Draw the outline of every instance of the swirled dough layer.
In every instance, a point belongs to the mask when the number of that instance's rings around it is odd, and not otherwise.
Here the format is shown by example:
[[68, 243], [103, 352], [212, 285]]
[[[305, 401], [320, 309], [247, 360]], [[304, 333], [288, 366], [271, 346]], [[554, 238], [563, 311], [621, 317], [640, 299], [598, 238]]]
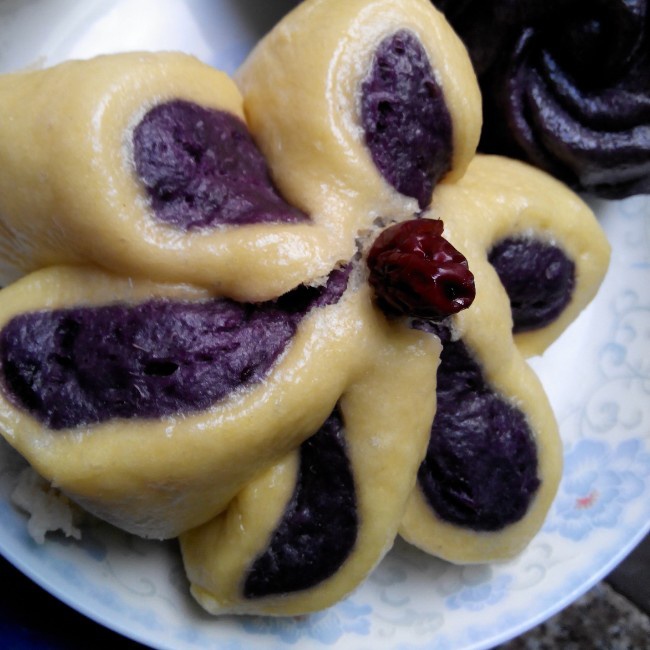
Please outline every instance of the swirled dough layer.
[[[3, 380], [0, 395], [0, 415], [2, 435], [45, 477], [88, 511], [127, 530], [146, 537], [169, 537], [203, 522], [220, 512], [250, 479], [298, 446], [318, 428], [342, 395], [376, 355], [381, 355], [381, 332], [405, 339], [435, 364], [436, 354], [424, 352], [431, 344], [412, 335], [388, 331], [374, 311], [366, 287], [346, 291], [334, 304], [315, 306], [301, 318], [281, 355], [258, 377], [244, 368], [241, 385], [209, 404], [185, 409], [181, 406], [157, 418], [148, 413], [146, 399], [141, 395], [142, 415], [137, 410], [108, 412], [93, 420], [52, 428], [34, 404], [39, 395], [40, 370], [61, 374], [72, 364], [74, 372], [93, 351], [74, 353], [74, 338], [83, 335], [83, 323], [74, 310], [119, 306], [127, 311], [155, 300], [198, 306], [215, 298], [205, 289], [120, 278], [91, 268], [55, 267], [32, 274], [2, 291], [0, 322], [3, 334]], [[151, 351], [146, 354], [132, 346], [143, 345], [124, 328], [115, 325], [106, 355], [113, 349], [115, 378], [107, 377], [106, 400], [113, 389], [136, 393], [148, 390], [131, 365], [119, 373], [121, 361], [142, 353], [143, 374], [154, 374], [153, 397], [167, 385], [167, 374], [185, 372], [185, 359], [158, 360], [156, 331], [169, 332], [167, 324], [151, 318], [141, 324], [150, 334]], [[4, 336], [14, 319], [28, 314], [47, 315], [71, 308], [76, 327], [66, 326], [64, 335], [56, 320], [54, 329], [43, 334], [39, 328], [18, 328], [16, 340]], [[22, 346], [22, 383], [31, 383], [30, 391], [15, 390], [16, 357], [10, 357], [13, 347], [24, 338], [37, 340], [34, 345]], [[38, 336], [67, 336], [73, 342], [54, 348], [51, 357], [40, 359]], [[62, 378], [60, 400], [72, 400], [67, 384]], [[204, 343], [190, 339], [187, 345], [195, 347]], [[86, 399], [83, 390], [77, 400]]]

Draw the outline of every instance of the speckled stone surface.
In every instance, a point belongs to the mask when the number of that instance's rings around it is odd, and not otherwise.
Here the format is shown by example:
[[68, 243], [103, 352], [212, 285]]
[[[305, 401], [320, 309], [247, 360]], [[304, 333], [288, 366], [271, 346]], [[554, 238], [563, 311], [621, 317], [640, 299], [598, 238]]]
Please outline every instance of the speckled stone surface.
[[[615, 590], [626, 597], [640, 609], [650, 615], [650, 535], [648, 535], [642, 543], [638, 545], [630, 555], [608, 576], [607, 581]], [[650, 637], [646, 646], [650, 649]]]

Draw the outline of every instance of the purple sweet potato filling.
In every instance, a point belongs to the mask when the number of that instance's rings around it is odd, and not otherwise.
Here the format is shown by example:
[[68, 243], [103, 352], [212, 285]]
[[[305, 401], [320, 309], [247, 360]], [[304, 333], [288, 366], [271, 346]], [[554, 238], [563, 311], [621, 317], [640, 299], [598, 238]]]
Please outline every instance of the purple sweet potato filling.
[[414, 34], [405, 30], [401, 30], [379, 43], [372, 66], [361, 87], [361, 119], [367, 144], [375, 164], [384, 178], [400, 193], [418, 200], [419, 206], [423, 209], [429, 204], [434, 186], [451, 167], [452, 153], [452, 120], [441, 89], [436, 80], [425, 50]]
[[0, 357], [3, 387], [13, 402], [51, 429], [56, 430], [102, 422], [115, 418], [154, 418], [194, 412], [207, 408], [241, 386], [261, 381], [292, 338], [300, 321], [309, 310], [337, 302], [347, 285], [348, 270], [333, 271], [327, 284], [320, 288], [299, 287], [273, 302], [249, 304], [224, 299], [190, 302], [156, 299], [134, 305], [121, 304], [28, 312], [15, 317], [0, 331]]
[[551, 323], [560, 315], [572, 298], [575, 285], [575, 265], [560, 248], [552, 244], [529, 238], [506, 238], [495, 245], [489, 253], [488, 259], [495, 269], [510, 299], [513, 321], [513, 329], [515, 333], [541, 328]]
[[182, 230], [263, 223], [293, 223], [307, 220], [307, 215], [290, 205], [280, 196], [271, 179], [265, 160], [253, 141], [244, 123], [231, 113], [202, 107], [187, 101], [175, 100], [156, 106], [148, 112], [134, 130], [133, 146], [136, 171], [147, 191], [156, 218]]
[[427, 453], [418, 473], [419, 484], [427, 501], [438, 517], [452, 524], [478, 531], [499, 531], [523, 518], [539, 486], [537, 452], [529, 426], [523, 413], [491, 390], [478, 364], [461, 341], [451, 341], [446, 329], [421, 325], [422, 330], [437, 331], [443, 341], [441, 364], [438, 371], [437, 408]]
[[318, 432], [300, 446], [300, 468], [294, 492], [281, 521], [272, 536], [268, 546], [252, 565], [244, 583], [244, 596], [251, 599], [270, 595], [296, 592], [313, 587], [334, 574], [350, 554], [356, 542], [358, 527], [357, 507], [353, 475], [346, 452], [343, 421], [339, 410], [335, 409]]

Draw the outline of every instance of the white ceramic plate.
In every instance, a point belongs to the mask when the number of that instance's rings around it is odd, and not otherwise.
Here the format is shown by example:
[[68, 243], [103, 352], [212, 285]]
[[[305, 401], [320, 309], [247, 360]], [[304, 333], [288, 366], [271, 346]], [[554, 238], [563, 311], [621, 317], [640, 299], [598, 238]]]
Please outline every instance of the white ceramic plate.
[[[400, 542], [365, 584], [348, 599], [325, 612], [297, 619], [210, 618], [191, 601], [175, 544], [146, 542], [95, 522], [85, 529], [80, 543], [54, 536], [39, 546], [28, 537], [24, 518], [10, 503], [8, 497], [22, 463], [6, 445], [0, 446], [0, 552], [19, 568], [60, 599], [108, 627], [156, 648], [179, 650], [281, 648], [298, 645], [303, 650], [324, 648], [474, 650], [490, 647], [518, 635], [563, 608], [603, 577], [640, 541], [650, 527], [650, 196], [619, 202], [599, 202], [593, 205], [613, 245], [612, 267], [597, 299], [543, 358], [532, 360], [546, 387], [560, 422], [566, 453], [566, 473], [544, 529], [518, 559], [505, 564], [461, 568], [433, 559]], [[137, 49], [181, 49], [232, 73], [254, 43], [292, 4], [287, 0], [269, 2], [250, 0], [127, 0], [79, 2], [72, 0], [0, 0], [0, 72], [114, 51]]]

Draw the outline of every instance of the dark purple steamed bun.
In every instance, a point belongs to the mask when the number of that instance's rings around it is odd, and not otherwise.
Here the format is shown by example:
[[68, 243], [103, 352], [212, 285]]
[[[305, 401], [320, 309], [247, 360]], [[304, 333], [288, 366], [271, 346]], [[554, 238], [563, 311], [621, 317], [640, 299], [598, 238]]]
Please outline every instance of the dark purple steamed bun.
[[577, 190], [612, 199], [650, 192], [650, 21], [646, 0], [434, 0], [468, 47], [482, 89], [484, 106], [484, 123], [480, 151], [522, 159], [547, 171]]

